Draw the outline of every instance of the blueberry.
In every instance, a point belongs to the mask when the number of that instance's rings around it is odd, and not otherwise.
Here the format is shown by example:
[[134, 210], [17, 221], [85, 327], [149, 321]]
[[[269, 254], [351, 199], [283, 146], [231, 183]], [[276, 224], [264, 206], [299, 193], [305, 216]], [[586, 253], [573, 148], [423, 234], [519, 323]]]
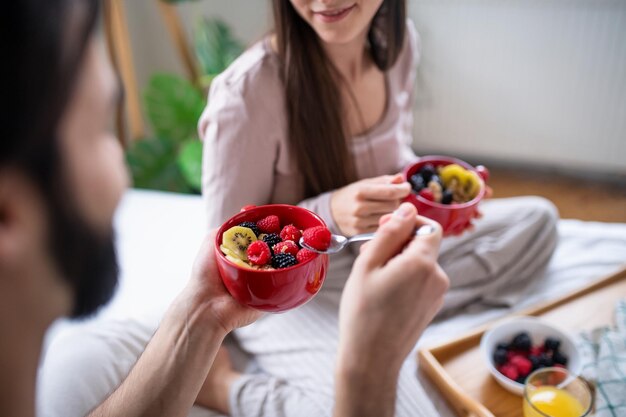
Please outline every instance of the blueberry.
[[409, 181], [410, 181], [412, 188], [416, 193], [420, 191], [422, 189], [426, 187], [426, 183], [423, 178], [421, 174], [415, 174], [411, 176]]
[[507, 360], [507, 351], [504, 349], [498, 349], [500, 348], [496, 349], [493, 355], [493, 359], [496, 365], [500, 365], [504, 364]]
[[431, 177], [429, 182], [432, 181], [433, 181], [442, 186], [443, 189], [443, 184], [441, 179], [438, 175], [434, 174]]
[[524, 332], [517, 334], [513, 339], [513, 340], [511, 344], [514, 349], [517, 349], [522, 351], [526, 351], [530, 350], [532, 343], [529, 334], [525, 332]]
[[435, 173], [435, 169], [433, 165], [431, 164], [426, 164], [421, 168], [420, 173], [424, 180], [426, 184], [429, 182]]
[[561, 342], [559, 339], [549, 337], [545, 339], [544, 346], [546, 350], [551, 350], [555, 351], [559, 349]]
[[442, 197], [441, 203], [444, 204], [449, 204], [452, 202], [453, 198], [453, 193], [447, 190], [443, 192]]
[[568, 357], [559, 351], [555, 351], [553, 355], [552, 359], [555, 364], [560, 364], [564, 366], [566, 366], [568, 361]]
[[516, 380], [516, 382], [521, 384], [525, 384], [526, 376], [519, 376]]

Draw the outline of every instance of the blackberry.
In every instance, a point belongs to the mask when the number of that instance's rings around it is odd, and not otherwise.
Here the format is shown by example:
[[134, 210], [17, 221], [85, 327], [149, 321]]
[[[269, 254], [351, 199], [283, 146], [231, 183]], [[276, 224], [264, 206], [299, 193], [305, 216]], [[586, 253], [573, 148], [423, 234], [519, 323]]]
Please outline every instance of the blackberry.
[[453, 197], [453, 193], [447, 190], [443, 192], [442, 197], [441, 203], [444, 204], [448, 204], [452, 203]]
[[535, 370], [541, 367], [541, 361], [539, 357], [534, 355], [530, 355], [528, 359], [529, 359], [532, 365], [532, 370]]
[[544, 346], [546, 350], [548, 350], [557, 351], [559, 348], [561, 343], [559, 339], [549, 337], [545, 339]]
[[516, 380], [517, 383], [521, 384], [525, 384], [525, 381], [527, 376], [519, 376]]
[[426, 164], [421, 168], [420, 173], [423, 178], [425, 183], [428, 184], [435, 173], [435, 169], [433, 165], [431, 164]]
[[293, 255], [285, 253], [280, 253], [273, 256], [271, 262], [273, 267], [277, 269], [286, 268], [297, 264], [297, 260]]
[[498, 348], [499, 349], [496, 349], [493, 355], [493, 359], [496, 365], [501, 365], [507, 362], [507, 350]]
[[282, 241], [282, 240], [279, 235], [274, 233], [270, 233], [263, 236], [263, 241], [267, 243], [270, 248], [273, 252], [273, 246]]
[[541, 362], [541, 367], [550, 367], [554, 365], [554, 362], [552, 357], [545, 353], [542, 353], [539, 358], [540, 364]]
[[250, 228], [257, 237], [261, 234], [260, 230], [256, 224], [255, 222], [244, 222], [238, 225], [242, 227]]
[[510, 344], [508, 343], [500, 342], [502, 343], [498, 343], [496, 347], [497, 351], [499, 349], [503, 349], [508, 351], [510, 348]]
[[555, 351], [552, 358], [554, 364], [560, 364], [564, 366], [566, 366], [569, 358], [559, 351]]
[[532, 343], [529, 334], [525, 332], [524, 332], [517, 334], [514, 338], [511, 344], [513, 348], [522, 351], [527, 351], [531, 349]]

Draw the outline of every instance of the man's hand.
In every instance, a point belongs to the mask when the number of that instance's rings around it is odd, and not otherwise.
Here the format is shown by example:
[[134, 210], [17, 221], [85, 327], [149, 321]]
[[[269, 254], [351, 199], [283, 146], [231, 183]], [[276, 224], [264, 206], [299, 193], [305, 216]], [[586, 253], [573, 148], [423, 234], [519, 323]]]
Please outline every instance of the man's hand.
[[411, 191], [410, 184], [404, 180], [401, 174], [387, 175], [363, 180], [355, 182], [337, 190], [331, 195], [331, 212], [342, 234], [349, 236], [376, 231], [381, 216], [392, 212], [397, 209], [401, 202]]
[[263, 314], [257, 310], [244, 306], [232, 298], [221, 281], [215, 257], [214, 245], [216, 230], [212, 230], [205, 239], [196, 258], [191, 278], [187, 286], [180, 295], [184, 300], [182, 304], [195, 308], [208, 319], [214, 321], [226, 334], [236, 328], [245, 326], [257, 320]]
[[[393, 215], [383, 217], [375, 238], [364, 247], [356, 261], [343, 293], [340, 308], [340, 339], [337, 370], [337, 402], [336, 415], [393, 415], [397, 378], [403, 361], [415, 345], [419, 337], [441, 307], [449, 282], [446, 275], [437, 263], [441, 232], [440, 226], [431, 220], [418, 216], [414, 206], [403, 203]], [[430, 235], [414, 237], [415, 228], [425, 224], [431, 225], [435, 231]]]

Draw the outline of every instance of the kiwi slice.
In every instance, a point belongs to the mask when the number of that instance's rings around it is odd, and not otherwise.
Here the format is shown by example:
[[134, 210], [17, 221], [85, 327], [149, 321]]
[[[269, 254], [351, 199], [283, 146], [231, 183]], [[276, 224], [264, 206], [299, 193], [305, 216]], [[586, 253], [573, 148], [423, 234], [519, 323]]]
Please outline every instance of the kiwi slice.
[[236, 265], [242, 267], [250, 269], [254, 269], [249, 264], [238, 258], [230, 255], [229, 254], [225, 254], [226, 258]]
[[[249, 245], [253, 242], [257, 240], [256, 236], [250, 228], [239, 226], [234, 226], [223, 233], [221, 249], [225, 254], [241, 260], [247, 261], [248, 259], [246, 251]], [[224, 249], [228, 250], [229, 254], [225, 252]]]

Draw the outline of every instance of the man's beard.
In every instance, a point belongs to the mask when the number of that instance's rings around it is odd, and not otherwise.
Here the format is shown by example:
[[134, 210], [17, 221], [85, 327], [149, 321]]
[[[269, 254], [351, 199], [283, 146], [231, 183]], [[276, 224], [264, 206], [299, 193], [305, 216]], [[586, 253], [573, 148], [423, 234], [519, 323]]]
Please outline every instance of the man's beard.
[[73, 305], [70, 317], [75, 318], [80, 318], [88, 316], [94, 313], [111, 299], [117, 286], [119, 270], [115, 248], [113, 226], [106, 232], [100, 232], [85, 219], [71, 195], [64, 193], [66, 198], [56, 198], [52, 197], [49, 201], [50, 238], [51, 250], [60, 273], [70, 285], [74, 293]]

